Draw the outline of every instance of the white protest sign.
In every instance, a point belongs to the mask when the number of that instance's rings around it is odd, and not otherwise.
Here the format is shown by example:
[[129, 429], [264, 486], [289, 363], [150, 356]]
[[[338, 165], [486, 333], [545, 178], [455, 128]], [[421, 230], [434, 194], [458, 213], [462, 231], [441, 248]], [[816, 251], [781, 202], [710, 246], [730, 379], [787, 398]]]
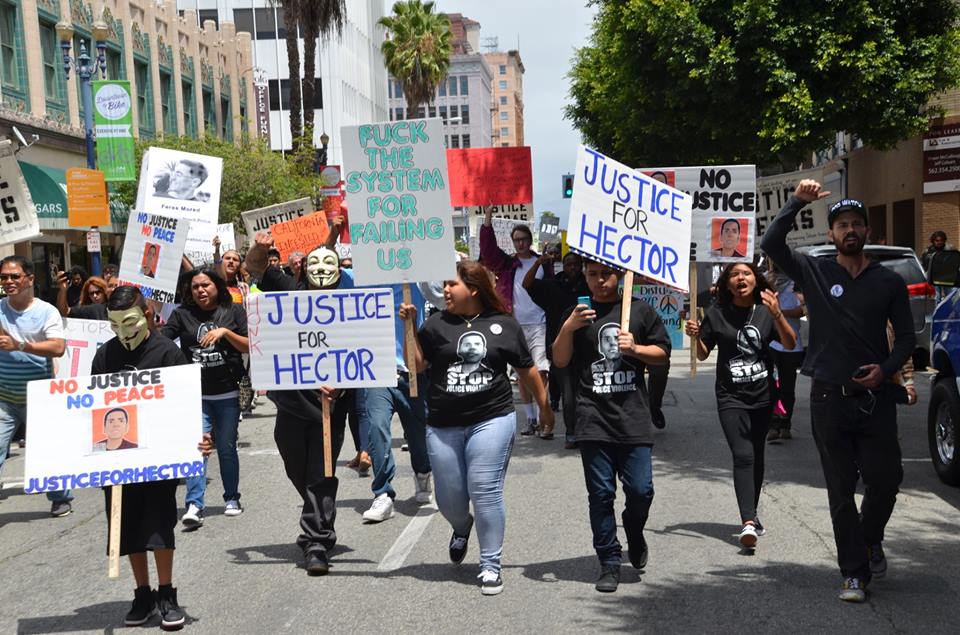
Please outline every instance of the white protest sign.
[[10, 244], [32, 239], [40, 235], [40, 229], [35, 207], [13, 150], [12, 142], [4, 139], [0, 144], [0, 244]]
[[298, 199], [262, 208], [246, 211], [241, 214], [248, 240], [252, 243], [257, 233], [268, 230], [273, 225], [295, 219], [315, 212], [312, 200], [308, 197]]
[[787, 236], [787, 243], [792, 246], [815, 245], [826, 243], [828, 230], [827, 211], [830, 206], [842, 198], [842, 173], [837, 171], [826, 172], [823, 168], [810, 169], [757, 178], [757, 190], [759, 206], [757, 217], [757, 237], [762, 236], [768, 226], [793, 193], [798, 183], [804, 179], [814, 179], [822, 184], [824, 190], [832, 192], [829, 197], [807, 204], [795, 217], [792, 230]]
[[31, 493], [138, 483], [204, 475], [203, 460], [197, 448], [202, 432], [200, 365], [191, 364], [160, 369], [132, 370], [111, 374], [32, 381], [28, 384], [27, 447], [25, 462], [24, 492]]
[[752, 262], [754, 252], [755, 220], [757, 208], [756, 185], [756, 169], [754, 165], [712, 166], [652, 168], [637, 168], [645, 174], [692, 196], [693, 222], [691, 236], [691, 249], [697, 261], [706, 262]]
[[653, 285], [642, 284], [633, 286], [633, 297], [647, 302], [657, 313], [670, 337], [671, 345], [674, 350], [679, 350], [683, 348], [683, 334], [681, 314], [684, 306], [685, 295], [677, 290], [660, 285]]
[[192, 262], [203, 262], [206, 254], [211, 252], [211, 242], [215, 234], [218, 221], [223, 164], [223, 158], [196, 154], [162, 148], [150, 147], [143, 157], [136, 210], [171, 217], [189, 219], [191, 223], [185, 253]]
[[248, 330], [251, 380], [256, 389], [269, 390], [318, 389], [322, 384], [340, 388], [396, 386], [395, 314], [392, 288], [357, 288], [353, 289], [286, 292], [269, 292], [250, 294], [247, 299]]
[[220, 253], [222, 254], [227, 251], [232, 250], [237, 250], [235, 232], [233, 223], [226, 223], [224, 224], [217, 224], [216, 233], [220, 240]]
[[[516, 252], [511, 237], [513, 228], [517, 226], [527, 224], [523, 221], [506, 218], [491, 218], [491, 226], [494, 231], [498, 247], [509, 254]], [[475, 216], [470, 219], [471, 224], [469, 246], [470, 258], [477, 261], [480, 257], [480, 245], [479, 240], [480, 228], [484, 220], [483, 216]]]
[[130, 214], [119, 272], [119, 277], [123, 284], [130, 284], [140, 287], [145, 297], [162, 302], [174, 302], [182, 257], [192, 223], [187, 220], [137, 211]]
[[82, 375], [89, 375], [93, 359], [98, 349], [115, 335], [108, 321], [64, 318], [63, 322], [65, 333], [66, 346], [64, 355], [57, 359], [55, 377], [62, 379], [72, 378]]
[[455, 278], [454, 237], [448, 183], [446, 155], [442, 119], [424, 119], [341, 127], [345, 173], [345, 184], [350, 212], [350, 234], [353, 247], [353, 266], [358, 285], [370, 285], [428, 281]]
[[583, 145], [578, 150], [573, 196], [571, 202], [566, 241], [570, 248], [587, 256], [629, 270], [666, 285], [686, 291], [689, 285], [690, 242], [692, 197]]

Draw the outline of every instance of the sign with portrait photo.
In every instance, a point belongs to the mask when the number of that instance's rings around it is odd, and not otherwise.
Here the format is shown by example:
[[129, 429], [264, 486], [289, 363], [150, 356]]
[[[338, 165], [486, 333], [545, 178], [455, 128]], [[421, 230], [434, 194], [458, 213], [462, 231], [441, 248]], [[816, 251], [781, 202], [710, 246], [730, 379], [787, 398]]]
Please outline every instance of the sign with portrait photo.
[[185, 219], [139, 212], [130, 215], [120, 267], [119, 276], [122, 284], [129, 284], [139, 287], [146, 298], [166, 303], [174, 302], [177, 283], [191, 222]]

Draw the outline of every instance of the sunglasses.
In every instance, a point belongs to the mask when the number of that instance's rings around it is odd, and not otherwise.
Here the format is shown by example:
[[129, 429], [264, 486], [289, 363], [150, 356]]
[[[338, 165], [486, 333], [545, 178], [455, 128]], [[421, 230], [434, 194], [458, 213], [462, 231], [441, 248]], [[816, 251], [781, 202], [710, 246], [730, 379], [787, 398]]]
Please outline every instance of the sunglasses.
[[0, 274], [0, 282], [11, 280], [9, 281], [18, 281], [25, 276], [22, 274]]

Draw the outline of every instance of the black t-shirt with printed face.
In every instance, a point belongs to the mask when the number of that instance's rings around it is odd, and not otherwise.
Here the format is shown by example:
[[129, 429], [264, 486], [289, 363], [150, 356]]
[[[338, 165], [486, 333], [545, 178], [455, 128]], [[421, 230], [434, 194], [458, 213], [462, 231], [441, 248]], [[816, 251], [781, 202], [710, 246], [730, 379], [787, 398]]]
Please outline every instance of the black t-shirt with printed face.
[[514, 412], [511, 384], [507, 375], [507, 367], [528, 368], [534, 366], [521, 327], [512, 316], [500, 313], [483, 313], [477, 318], [468, 320], [446, 311], [433, 314], [421, 327], [418, 336], [424, 356], [429, 362], [430, 386], [428, 396], [429, 415], [428, 424], [435, 427], [466, 426]]
[[127, 351], [116, 337], [108, 341], [98, 349], [92, 362], [90, 370], [91, 374], [101, 374], [114, 373], [129, 370], [144, 370], [189, 364], [188, 360], [181, 351], [173, 342], [154, 331], [140, 346], [132, 351]]
[[202, 368], [201, 374], [202, 392], [203, 396], [214, 396], [238, 390], [238, 383], [244, 372], [244, 365], [241, 353], [230, 344], [226, 337], [221, 338], [216, 344], [205, 348], [199, 346], [199, 342], [207, 332], [216, 328], [225, 328], [243, 337], [247, 337], [247, 320], [244, 308], [240, 305], [232, 304], [226, 307], [218, 307], [211, 311], [204, 311], [195, 306], [182, 306], [175, 309], [167, 323], [162, 327], [161, 333], [172, 340], [179, 338], [181, 351], [194, 363], [200, 364]]
[[[578, 394], [575, 429], [576, 441], [592, 441], [644, 445], [653, 445], [653, 437], [648, 394], [644, 378], [646, 364], [637, 358], [621, 355], [618, 343], [621, 309], [621, 303], [604, 303], [593, 301], [592, 307], [598, 315], [593, 323], [574, 332], [572, 366], [578, 378]], [[669, 355], [671, 350], [670, 339], [659, 316], [645, 301], [634, 300], [631, 305], [630, 330], [637, 344], [659, 346]], [[564, 322], [575, 307], [571, 307], [563, 315]]]
[[771, 314], [765, 306], [740, 307], [731, 304], [723, 306], [713, 306], [708, 309], [700, 327], [700, 338], [708, 348], [717, 347], [716, 390], [718, 409], [733, 408], [762, 408], [770, 405], [773, 392], [773, 365], [769, 345], [771, 341], [779, 339]]

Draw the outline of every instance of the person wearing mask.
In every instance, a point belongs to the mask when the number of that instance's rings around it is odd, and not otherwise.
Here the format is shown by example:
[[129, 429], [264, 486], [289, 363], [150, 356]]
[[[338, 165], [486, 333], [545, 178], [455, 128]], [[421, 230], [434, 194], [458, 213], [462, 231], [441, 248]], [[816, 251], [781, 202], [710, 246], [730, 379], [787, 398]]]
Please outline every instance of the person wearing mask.
[[793, 281], [779, 270], [773, 260], [768, 259], [767, 284], [776, 292], [780, 308], [796, 337], [794, 349], [787, 349], [778, 341], [770, 342], [771, 354], [777, 373], [777, 396], [784, 413], [772, 415], [770, 429], [767, 436], [767, 442], [792, 439], [791, 425], [796, 399], [795, 389], [798, 371], [803, 363], [804, 349], [800, 336], [801, 318], [805, 311], [801, 297], [796, 290]]
[[[445, 308], [426, 319], [414, 342], [417, 371], [429, 371], [428, 413], [426, 439], [430, 463], [437, 475], [435, 482], [437, 506], [454, 530], [447, 549], [452, 563], [463, 562], [474, 522], [469, 510], [472, 500], [480, 550], [480, 584], [483, 595], [494, 595], [502, 592], [501, 561], [506, 516], [503, 494], [504, 480], [516, 433], [516, 418], [507, 366], [512, 366], [540, 405], [540, 418], [545, 428], [552, 429], [553, 417], [544, 388], [528, 350], [520, 325], [510, 316], [494, 288], [491, 272], [479, 263], [466, 261], [457, 264], [457, 277], [444, 283]], [[418, 310], [414, 304], [401, 304], [400, 319], [416, 319]]]
[[[537, 268], [536, 278], [553, 278], [553, 266], [542, 263], [537, 267], [539, 255], [532, 250], [532, 233], [528, 225], [517, 225], [510, 231], [516, 254], [509, 256], [498, 246], [492, 224], [493, 207], [486, 207], [483, 223], [480, 228], [480, 246], [481, 262], [492, 271], [496, 278], [496, 289], [500, 295], [508, 312], [512, 313], [522, 327], [529, 349], [544, 385], [548, 382], [549, 363], [546, 352], [546, 316], [544, 310], [532, 300], [522, 283], [529, 268]], [[532, 397], [521, 383], [520, 396], [526, 420], [521, 427], [521, 435], [532, 435], [537, 431], [538, 415]]]
[[587, 259], [585, 271], [592, 305], [578, 304], [565, 310], [562, 327], [552, 347], [556, 366], [569, 367], [577, 382], [576, 437], [580, 450], [588, 496], [589, 514], [594, 547], [602, 569], [594, 588], [600, 592], [615, 592], [619, 585], [622, 548], [618, 540], [614, 506], [617, 476], [623, 484], [625, 504], [622, 520], [627, 539], [630, 563], [638, 569], [644, 569], [648, 558], [648, 549], [643, 533], [654, 494], [652, 475], [652, 421], [644, 377], [645, 365], [664, 365], [670, 357], [670, 339], [660, 318], [648, 303], [638, 300], [631, 302], [628, 331], [621, 330], [622, 303], [619, 288], [623, 273], [603, 263]]
[[68, 293], [69, 281], [66, 273], [60, 272], [57, 277], [58, 288], [57, 301], [57, 309], [63, 317], [70, 317], [78, 319], [107, 320], [106, 303], [109, 297], [110, 291], [108, 284], [104, 279], [96, 276], [89, 277], [83, 285], [78, 303], [74, 305], [68, 305]]
[[[238, 516], [244, 511], [240, 503], [239, 480], [240, 469], [237, 441], [240, 412], [238, 383], [245, 370], [241, 354], [248, 352], [247, 324], [246, 313], [242, 305], [235, 304], [224, 280], [212, 268], [194, 269], [184, 275], [181, 284], [182, 304], [175, 309], [161, 329], [161, 334], [171, 340], [179, 340], [180, 348], [190, 361], [201, 366], [201, 384], [204, 432], [212, 433], [216, 446], [223, 485], [226, 516]], [[187, 478], [185, 510], [181, 520], [186, 529], [202, 527], [204, 520], [206, 476]]]
[[778, 340], [789, 350], [795, 345], [795, 334], [780, 309], [776, 294], [767, 287], [765, 279], [752, 263], [732, 263], [724, 268], [717, 282], [717, 302], [707, 310], [702, 322], [688, 320], [685, 327], [686, 334], [696, 341], [696, 353], [699, 360], [706, 360], [714, 346], [718, 349], [715, 389], [720, 423], [733, 457], [734, 484], [741, 520], [739, 542], [745, 549], [753, 549], [764, 530], [757, 516], [757, 508], [763, 483], [765, 443], [774, 401], [774, 369], [770, 346], [772, 340]]
[[[870, 223], [865, 205], [856, 199], [842, 199], [828, 210], [828, 238], [838, 250], [835, 258], [816, 258], [794, 251], [785, 242], [800, 209], [829, 195], [816, 180], [803, 179], [761, 239], [761, 248], [802, 288], [809, 313], [810, 331], [802, 372], [812, 377], [810, 402], [813, 437], [819, 451], [827, 489], [839, 565], [843, 579], [839, 599], [850, 602], [864, 602], [869, 581], [887, 574], [887, 561], [883, 550], [884, 529], [893, 511], [903, 472], [896, 417], [896, 401], [903, 390], [892, 378], [914, 352], [916, 340], [906, 284], [900, 275], [863, 254]], [[858, 511], [855, 494], [860, 478], [864, 486], [863, 501]], [[892, 324], [895, 339], [891, 348], [887, 337], [887, 321]]]

